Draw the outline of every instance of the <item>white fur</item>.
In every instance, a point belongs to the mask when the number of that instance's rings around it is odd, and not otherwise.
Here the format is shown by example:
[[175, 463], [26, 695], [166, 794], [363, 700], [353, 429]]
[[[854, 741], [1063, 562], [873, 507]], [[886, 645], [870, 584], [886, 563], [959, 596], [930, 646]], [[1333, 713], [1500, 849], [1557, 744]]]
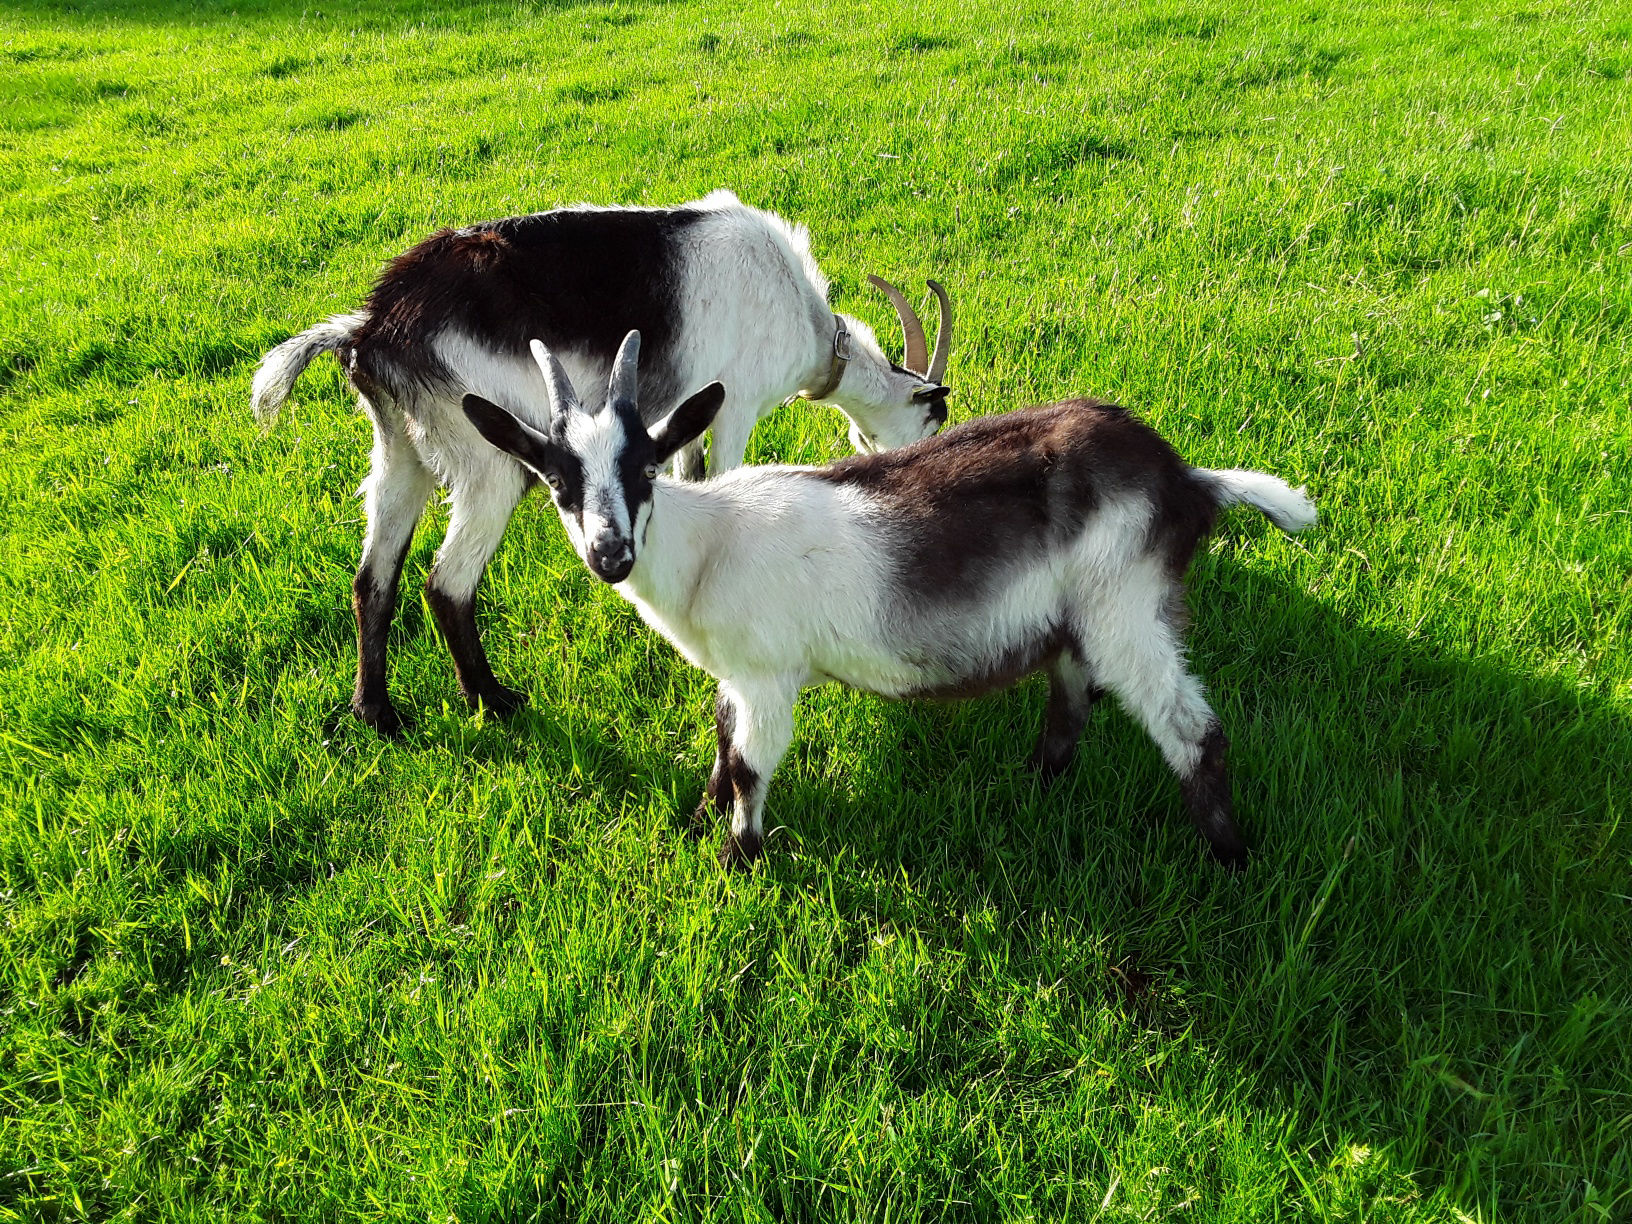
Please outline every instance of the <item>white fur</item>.
[[626, 541], [632, 537], [630, 517], [618, 469], [619, 459], [627, 443], [624, 427], [614, 412], [603, 410], [592, 416], [582, 411], [568, 414], [566, 430], [567, 444], [582, 464], [583, 500], [581, 515], [583, 548], [607, 534]]
[[266, 354], [253, 379], [251, 397], [252, 412], [264, 425], [272, 422], [301, 372], [321, 353], [339, 347], [365, 319], [362, 314], [339, 314], [280, 344]]
[[[732, 193], [722, 188], [697, 203], [711, 215], [687, 231], [680, 298], [686, 304], [675, 346], [682, 358], [676, 383], [689, 389], [719, 379], [728, 395], [713, 423], [709, 470], [715, 474], [740, 466], [752, 430], [757, 421], [801, 389], [821, 383], [831, 365], [834, 317], [827, 303], [828, 283], [810, 254], [808, 232], [774, 214], [742, 205]], [[849, 417], [857, 450], [894, 449], [935, 433], [937, 426], [924, 404], [911, 399], [923, 379], [894, 371], [868, 325], [845, 315], [853, 356], [838, 387], [827, 399]]]
[[1295, 534], [1315, 524], [1317, 518], [1316, 509], [1303, 488], [1293, 489], [1285, 481], [1265, 473], [1241, 469], [1218, 470], [1193, 468], [1192, 474], [1210, 484], [1220, 505], [1247, 504], [1259, 510], [1282, 530]]

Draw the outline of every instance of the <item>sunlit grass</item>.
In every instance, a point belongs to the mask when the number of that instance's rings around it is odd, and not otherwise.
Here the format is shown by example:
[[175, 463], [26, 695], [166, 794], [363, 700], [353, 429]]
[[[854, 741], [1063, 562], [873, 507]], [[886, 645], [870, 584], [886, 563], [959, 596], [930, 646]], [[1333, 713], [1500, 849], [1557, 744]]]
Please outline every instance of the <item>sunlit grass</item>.
[[[1632, 337], [1632, 19], [1597, 5], [1339, 6], [741, 5], [696, 2], [503, 7], [84, 4], [0, 9], [0, 1014], [0, 1218], [946, 1219], [1620, 1219], [1632, 1210], [1632, 840], [1626, 827], [1632, 725], [1629, 341]], [[673, 203], [721, 185], [807, 224], [841, 306], [893, 331], [864, 275], [947, 282], [963, 321], [950, 372], [955, 417], [1090, 391], [1138, 408], [1198, 464], [1265, 467], [1314, 492], [1323, 523], [1298, 541], [1236, 516], [1194, 568], [1194, 656], [1232, 735], [1238, 806], [1262, 853], [1239, 879], [1208, 865], [1157, 754], [1120, 712], [1099, 715], [1072, 775], [1043, 795], [1022, 765], [1042, 709], [1038, 686], [967, 706], [891, 705], [842, 691], [811, 693], [770, 801], [768, 867], [731, 879], [683, 831], [711, 751], [710, 686], [581, 568], [541, 499], [524, 504], [482, 591], [488, 649], [533, 707], [504, 727], [467, 714], [417, 590], [444, 519], [433, 511], [409, 560], [392, 684], [415, 733], [387, 746], [345, 717], [366, 433], [332, 362], [313, 367], [270, 436], [249, 420], [248, 378], [266, 347], [361, 298], [381, 262], [435, 227], [581, 200]], [[845, 450], [836, 414], [786, 410], [755, 433], [753, 458], [816, 461]]]

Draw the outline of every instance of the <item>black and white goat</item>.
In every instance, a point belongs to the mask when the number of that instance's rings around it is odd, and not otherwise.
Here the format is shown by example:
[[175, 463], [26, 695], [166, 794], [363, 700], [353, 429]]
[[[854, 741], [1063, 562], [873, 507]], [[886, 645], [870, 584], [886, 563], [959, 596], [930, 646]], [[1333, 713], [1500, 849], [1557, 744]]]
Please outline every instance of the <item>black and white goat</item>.
[[1238, 866], [1248, 851], [1233, 819], [1223, 730], [1183, 658], [1184, 573], [1221, 507], [1248, 503], [1290, 533], [1314, 523], [1315, 510], [1304, 493], [1263, 472], [1191, 468], [1155, 431], [1119, 407], [1082, 399], [972, 421], [903, 449], [815, 467], [748, 467], [703, 484], [683, 485], [656, 476], [663, 462], [706, 428], [726, 393], [717, 383], [698, 391], [648, 432], [636, 406], [638, 333], [622, 344], [604, 404], [581, 404], [562, 365], [536, 339], [532, 346], [548, 390], [548, 414], [514, 402], [540, 429], [479, 395], [465, 396], [463, 408], [482, 435], [548, 482], [569, 535], [588, 568], [615, 588], [692, 663], [716, 676], [718, 751], [706, 795], [732, 818], [722, 860], [739, 865], [759, 855], [766, 783], [791, 741], [795, 698], [802, 687], [835, 681], [890, 697], [978, 695], [1045, 668], [1051, 682], [1046, 721], [1033, 761], [1049, 780], [1068, 766], [1094, 700], [1109, 689], [1146, 728], [1179, 778], [1192, 819], [1217, 859]]
[[[716, 473], [739, 466], [758, 418], [793, 396], [831, 403], [849, 416], [854, 448], [866, 453], [904, 445], [934, 433], [946, 420], [944, 372], [951, 339], [950, 304], [933, 281], [943, 320], [931, 355], [916, 315], [893, 285], [871, 278], [895, 302], [906, 338], [905, 369], [888, 361], [867, 325], [829, 310], [826, 281], [810, 254], [807, 232], [722, 190], [678, 209], [577, 207], [441, 231], [387, 264], [362, 311], [319, 324], [268, 352], [253, 382], [252, 403], [258, 418], [271, 420], [305, 367], [322, 352], [335, 351], [375, 429], [372, 469], [364, 485], [367, 531], [354, 589], [359, 661], [353, 709], [364, 722], [388, 735], [401, 726], [387, 689], [386, 642], [404, 556], [428, 498], [439, 482], [450, 490], [450, 524], [427, 584], [428, 601], [452, 653], [461, 689], [469, 700], [504, 715], [520, 705], [523, 697], [494, 678], [473, 619], [476, 588], [530, 479], [523, 468], [482, 442], [458, 408], [468, 391], [514, 404], [523, 414], [538, 395], [527, 340], [541, 336], [583, 386], [603, 387], [618, 344], [632, 327], [648, 339], [639, 397], [649, 422], [665, 415], [683, 389], [721, 378], [731, 390], [713, 420], [709, 467]], [[677, 473], [695, 480], [703, 475], [702, 439], [692, 437], [676, 458]]]

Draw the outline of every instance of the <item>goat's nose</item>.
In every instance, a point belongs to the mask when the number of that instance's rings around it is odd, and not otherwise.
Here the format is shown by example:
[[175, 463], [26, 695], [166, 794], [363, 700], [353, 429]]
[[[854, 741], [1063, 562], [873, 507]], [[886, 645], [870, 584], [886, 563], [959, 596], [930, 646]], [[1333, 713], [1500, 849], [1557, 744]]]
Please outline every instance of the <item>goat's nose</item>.
[[589, 544], [589, 558], [591, 567], [597, 574], [608, 581], [616, 582], [625, 577], [632, 566], [633, 554], [628, 542], [614, 535], [600, 535]]

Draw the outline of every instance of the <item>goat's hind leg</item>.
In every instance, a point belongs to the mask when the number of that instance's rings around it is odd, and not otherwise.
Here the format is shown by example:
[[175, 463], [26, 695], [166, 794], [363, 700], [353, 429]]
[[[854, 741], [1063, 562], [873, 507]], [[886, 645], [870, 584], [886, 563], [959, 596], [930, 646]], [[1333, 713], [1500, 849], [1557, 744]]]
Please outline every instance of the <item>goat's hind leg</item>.
[[362, 398], [362, 404], [374, 422], [375, 436], [371, 471], [364, 484], [366, 530], [361, 560], [353, 584], [353, 607], [356, 621], [358, 661], [352, 708], [357, 718], [380, 734], [390, 736], [400, 733], [404, 722], [391, 701], [388, 688], [387, 640], [394, 613], [401, 570], [414, 530], [436, 481], [417, 455], [394, 408]]
[[1117, 695], [1127, 709], [1147, 730], [1180, 780], [1190, 818], [1216, 860], [1233, 868], [1244, 867], [1248, 857], [1248, 846], [1234, 819], [1230, 785], [1225, 765], [1227, 742], [1219, 719], [1206, 700], [1200, 682], [1185, 666], [1179, 628], [1183, 616], [1182, 589], [1154, 559], [1130, 573], [1128, 581], [1086, 615], [1081, 624], [1088, 659], [1097, 680]]
[[1082, 657], [1072, 648], [1060, 654], [1049, 666], [1050, 691], [1044, 724], [1030, 762], [1044, 786], [1052, 784], [1072, 763], [1083, 731], [1094, 704], [1104, 692], [1094, 683], [1092, 674]]
[[511, 516], [528, 484], [517, 463], [494, 450], [491, 455], [461, 455], [457, 471], [450, 474], [450, 525], [426, 585], [427, 599], [452, 656], [461, 692], [472, 705], [480, 705], [502, 718], [525, 705], [525, 695], [498, 682], [483, 648], [475, 620], [475, 594], [486, 567], [498, 547]]

